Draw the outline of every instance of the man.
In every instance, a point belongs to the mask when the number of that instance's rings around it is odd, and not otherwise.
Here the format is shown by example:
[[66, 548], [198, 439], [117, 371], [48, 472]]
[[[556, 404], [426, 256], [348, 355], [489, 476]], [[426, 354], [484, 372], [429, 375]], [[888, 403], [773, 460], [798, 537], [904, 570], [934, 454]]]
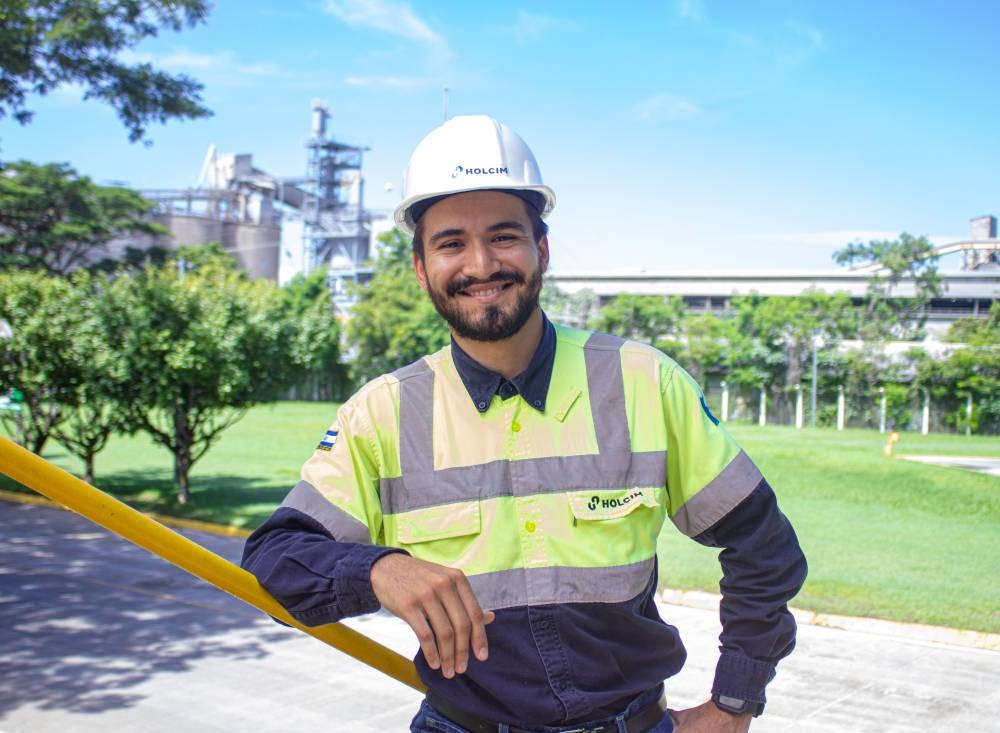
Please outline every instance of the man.
[[[556, 202], [525, 142], [506, 126], [486, 116], [450, 119], [418, 144], [407, 169], [405, 197], [395, 213], [398, 225], [412, 233], [416, 277], [452, 331], [451, 346], [366, 385], [346, 403], [283, 505], [248, 539], [243, 564], [304, 624], [319, 625], [384, 607], [411, 625], [421, 646], [414, 662], [429, 691], [410, 731], [560, 731], [684, 733], [748, 731], [752, 716], [761, 713], [776, 662], [792, 650], [796, 627], [786, 605], [804, 581], [806, 564], [792, 529], [759, 471], [712, 416], [696, 383], [668, 357], [646, 345], [550, 324], [539, 306], [541, 283], [550, 258], [545, 217]], [[654, 600], [657, 583], [656, 541], [667, 515], [681, 531], [704, 544], [722, 548], [721, 652], [710, 701], [691, 709], [667, 712], [661, 682], [680, 670], [686, 657], [676, 629], [660, 620]]]

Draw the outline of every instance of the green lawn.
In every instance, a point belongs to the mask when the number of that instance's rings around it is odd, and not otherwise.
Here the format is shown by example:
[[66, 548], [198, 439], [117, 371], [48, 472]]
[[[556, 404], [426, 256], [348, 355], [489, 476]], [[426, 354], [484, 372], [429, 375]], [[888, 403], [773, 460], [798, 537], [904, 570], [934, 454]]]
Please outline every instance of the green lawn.
[[[943, 625], [1000, 633], [1000, 478], [951, 468], [943, 468], [884, 458], [885, 436], [874, 432], [731, 425], [731, 431], [756, 461], [777, 492], [782, 508], [794, 523], [810, 563], [810, 578], [794, 605], [816, 611]], [[299, 466], [309, 455], [334, 417], [334, 405], [318, 403], [283, 403], [258, 407], [232, 428], [195, 468], [192, 475], [193, 503], [182, 508], [172, 501], [170, 455], [143, 436], [116, 439], [97, 459], [97, 485], [141, 509], [252, 528], [265, 518], [297, 480]], [[714, 553], [668, 529], [661, 540], [661, 570], [664, 583], [675, 588], [717, 591], [718, 567]], [[1000, 456], [1000, 438], [905, 434], [895, 449], [897, 454]], [[44, 457], [75, 472], [80, 466], [53, 442]], [[16, 488], [6, 477], [0, 477], [0, 488]]]
[[[1000, 478], [961, 470], [888, 459], [884, 455], [885, 436], [869, 431], [800, 430], [782, 427], [730, 426], [733, 433], [757, 463], [778, 494], [780, 505], [796, 528], [810, 564], [810, 577], [794, 605], [810, 610], [1000, 632]], [[661, 541], [661, 575], [670, 587], [718, 591], [717, 553], [687, 540], [675, 532], [665, 532]], [[922, 436], [905, 433], [896, 448], [896, 454], [1000, 456], [1000, 439], [943, 435]]]

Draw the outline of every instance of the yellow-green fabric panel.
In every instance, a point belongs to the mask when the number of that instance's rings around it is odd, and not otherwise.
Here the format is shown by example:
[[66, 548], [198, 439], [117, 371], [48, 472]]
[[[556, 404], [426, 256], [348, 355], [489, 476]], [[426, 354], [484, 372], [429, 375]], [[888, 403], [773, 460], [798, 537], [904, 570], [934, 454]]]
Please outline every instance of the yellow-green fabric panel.
[[650, 408], [659, 403], [664, 383], [669, 380], [677, 365], [662, 353], [646, 345], [634, 342], [626, 342], [620, 352], [622, 364], [626, 411], [629, 428], [632, 452], [650, 452], [667, 450], [667, 432], [662, 410]]
[[[301, 469], [301, 479], [309, 484], [333, 504], [368, 527], [371, 541], [380, 544], [384, 542], [382, 527], [382, 508], [377, 489], [380, 477], [393, 468], [399, 476], [395, 434], [398, 416], [395, 406], [398, 402], [398, 383], [390, 377], [381, 377], [366, 385], [339, 409], [330, 430], [337, 433], [336, 441], [329, 450], [317, 448]], [[380, 432], [376, 430], [369, 416], [379, 424]]]
[[[435, 373], [433, 435], [434, 466], [435, 470], [483, 464], [500, 459], [519, 460], [549, 456], [564, 456], [597, 453], [598, 449], [589, 402], [575, 385], [587, 383], [583, 359], [568, 357], [558, 349], [544, 414], [527, 404], [520, 396], [504, 401], [494, 395], [489, 409], [482, 413], [478, 411], [466, 391], [449, 352], [445, 350], [428, 357], [428, 362]], [[562, 414], [562, 419], [552, 420], [555, 413]], [[560, 368], [565, 373], [558, 377]]]
[[668, 512], [672, 518], [682, 507], [715, 479], [742, 450], [721, 424], [716, 426], [701, 403], [702, 393], [694, 379], [678, 366], [671, 370], [663, 385], [663, 400], [664, 420], [667, 431], [667, 470]]
[[502, 497], [481, 501], [470, 501], [384, 515], [385, 539], [421, 559], [457, 567], [472, 575], [515, 568], [564, 567], [607, 567], [632, 564], [651, 558], [655, 554], [657, 537], [665, 519], [666, 491], [661, 487], [635, 487], [513, 497]]

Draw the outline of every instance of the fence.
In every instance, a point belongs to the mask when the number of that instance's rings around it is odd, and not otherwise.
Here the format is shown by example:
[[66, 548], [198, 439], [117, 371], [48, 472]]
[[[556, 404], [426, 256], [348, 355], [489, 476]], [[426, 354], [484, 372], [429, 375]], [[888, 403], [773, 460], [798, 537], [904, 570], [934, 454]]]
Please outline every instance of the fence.
[[898, 404], [890, 400], [891, 391], [882, 386], [874, 395], [848, 395], [843, 386], [838, 386], [835, 395], [827, 391], [813, 396], [807, 384], [799, 385], [792, 392], [742, 385], [734, 385], [723, 381], [707, 385], [705, 396], [714, 414], [723, 422], [765, 425], [785, 425], [799, 428], [821, 426], [843, 430], [848, 428], [875, 429], [882, 433], [894, 430], [918, 430], [925, 435], [932, 432], [962, 432], [969, 436], [973, 431], [976, 404], [971, 396], [966, 397], [964, 413], [956, 425], [947, 423], [944, 410], [936, 409], [929, 393], [924, 392], [919, 404]]

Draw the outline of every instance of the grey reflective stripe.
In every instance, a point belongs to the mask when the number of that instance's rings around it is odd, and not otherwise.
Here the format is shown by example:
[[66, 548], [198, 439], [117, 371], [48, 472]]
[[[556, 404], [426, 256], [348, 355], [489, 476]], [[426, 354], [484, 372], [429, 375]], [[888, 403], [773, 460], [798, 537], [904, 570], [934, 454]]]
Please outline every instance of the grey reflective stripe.
[[400, 384], [400, 407], [399, 454], [402, 475], [407, 476], [407, 486], [412, 490], [424, 491], [432, 488], [435, 483], [433, 460], [433, 395], [434, 375], [424, 358], [393, 372]]
[[291, 508], [302, 512], [318, 522], [338, 541], [371, 544], [370, 534], [366, 525], [333, 504], [308, 482], [300, 480], [282, 502], [281, 507]]
[[424, 359], [396, 371], [393, 375], [400, 381], [400, 417], [399, 434], [401, 477], [380, 479], [380, 496], [384, 513], [396, 513], [461, 501], [590, 489], [664, 486], [666, 482], [666, 452], [631, 453], [624, 390], [624, 382], [619, 351], [625, 341], [619, 337], [595, 333], [590, 335], [583, 349], [588, 382], [588, 391], [599, 454], [548, 457], [510, 461], [500, 460], [482, 465], [433, 470], [433, 372]]
[[[624, 384], [619, 351], [625, 340], [606, 334], [592, 333], [584, 347], [584, 352], [593, 420], [601, 458], [604, 465], [620, 468], [627, 466], [630, 453], [630, 442], [625, 404]], [[608, 352], [613, 352], [609, 359]]]
[[469, 581], [479, 603], [484, 609], [493, 610], [519, 606], [562, 603], [617, 603], [629, 600], [641, 593], [647, 585], [655, 568], [655, 557], [635, 563], [621, 566], [585, 568], [560, 566], [533, 568], [517, 568], [469, 576]]
[[397, 513], [477, 498], [482, 500], [505, 496], [522, 496], [590, 489], [610, 489], [640, 487], [663, 487], [666, 481], [666, 451], [633, 453], [629, 464], [610, 471], [600, 455], [559, 456], [512, 461], [501, 460], [482, 465], [444, 469], [434, 472], [432, 484], [418, 493], [407, 490], [408, 480], [401, 478], [381, 478], [380, 483], [381, 502], [385, 513]]
[[759, 470], [745, 452], [741, 451], [730, 462], [712, 481], [686, 502], [671, 519], [681, 532], [690, 537], [695, 537], [714, 525], [749, 496], [763, 478]]

